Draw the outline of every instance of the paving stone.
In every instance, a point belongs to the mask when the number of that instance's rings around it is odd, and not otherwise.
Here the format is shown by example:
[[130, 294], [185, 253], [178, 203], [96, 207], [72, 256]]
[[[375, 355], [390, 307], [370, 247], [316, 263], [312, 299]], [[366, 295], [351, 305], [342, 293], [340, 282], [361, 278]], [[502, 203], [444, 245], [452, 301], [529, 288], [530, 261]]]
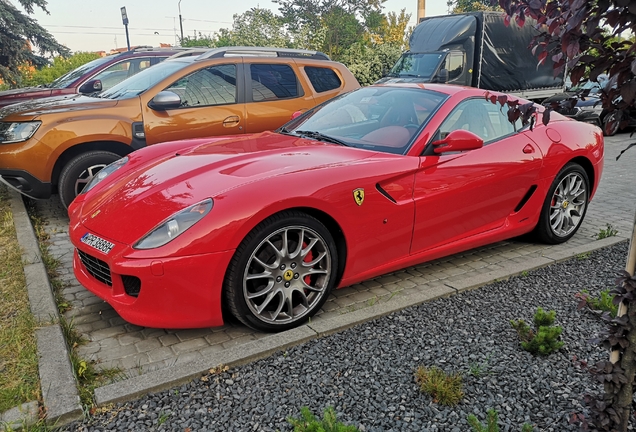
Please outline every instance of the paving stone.
[[200, 348], [208, 346], [208, 344], [204, 338], [197, 338], [199, 339], [194, 339], [172, 345], [171, 347], [174, 352], [179, 355], [185, 352], [189, 352]]

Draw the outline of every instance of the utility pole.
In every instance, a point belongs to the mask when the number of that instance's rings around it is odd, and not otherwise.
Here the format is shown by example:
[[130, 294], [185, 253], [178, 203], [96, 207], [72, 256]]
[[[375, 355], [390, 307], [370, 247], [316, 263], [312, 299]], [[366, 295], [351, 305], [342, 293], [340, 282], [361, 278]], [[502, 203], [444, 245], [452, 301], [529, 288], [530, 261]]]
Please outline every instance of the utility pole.
[[417, 22], [419, 25], [419, 23], [425, 16], [425, 12], [426, 0], [418, 0], [417, 5], [418, 3], [417, 10]]
[[125, 27], [127, 44], [127, 50], [130, 51], [130, 45], [128, 27], [129, 20], [128, 19], [125, 7], [121, 7], [120, 10], [121, 10], [122, 20]]
[[184, 38], [182, 21], [182, 17], [180, 8], [180, 4], [182, 0], [179, 0], [178, 4], [179, 16], [180, 26], [181, 42], [181, 44]]

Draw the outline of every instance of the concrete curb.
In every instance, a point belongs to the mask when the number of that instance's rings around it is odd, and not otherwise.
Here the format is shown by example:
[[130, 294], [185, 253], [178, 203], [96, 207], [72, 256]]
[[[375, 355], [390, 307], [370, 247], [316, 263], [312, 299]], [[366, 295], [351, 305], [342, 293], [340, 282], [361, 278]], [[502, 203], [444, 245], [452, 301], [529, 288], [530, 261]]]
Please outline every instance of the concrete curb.
[[46, 410], [46, 422], [58, 427], [82, 417], [83, 413], [77, 388], [77, 384], [71, 364], [66, 342], [59, 321], [59, 315], [46, 270], [42, 260], [37, 240], [21, 196], [16, 192], [9, 190], [10, 201], [17, 238], [22, 251], [26, 283], [31, 310], [39, 325], [36, 334], [39, 362], [38, 366], [44, 406]]
[[39, 409], [37, 401], [32, 401], [11, 409], [0, 414], [0, 431], [11, 430], [19, 430], [25, 425], [30, 425], [36, 423], [38, 420], [38, 413]]
[[148, 393], [160, 391], [189, 381], [205, 374], [211, 369], [220, 365], [234, 367], [264, 358], [274, 353], [313, 339], [336, 333], [362, 323], [367, 322], [406, 308], [439, 298], [451, 296], [463, 291], [475, 289], [498, 280], [504, 280], [531, 270], [540, 268], [625, 241], [626, 237], [611, 237], [578, 247], [559, 249], [542, 257], [531, 259], [507, 268], [475, 276], [472, 275], [458, 281], [406, 296], [397, 296], [388, 301], [318, 322], [310, 322], [303, 326], [281, 333], [269, 335], [245, 345], [227, 350], [221, 353], [213, 352], [207, 358], [138, 376], [95, 389], [95, 401], [98, 406], [130, 400]]

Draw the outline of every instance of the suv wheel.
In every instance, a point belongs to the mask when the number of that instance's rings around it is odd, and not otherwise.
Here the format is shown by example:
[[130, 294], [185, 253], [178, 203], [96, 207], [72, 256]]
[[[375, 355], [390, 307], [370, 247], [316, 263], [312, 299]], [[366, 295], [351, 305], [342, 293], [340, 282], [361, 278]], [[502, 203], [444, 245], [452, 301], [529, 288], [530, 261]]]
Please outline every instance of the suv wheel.
[[60, 200], [66, 209], [74, 199], [92, 179], [96, 173], [111, 163], [121, 158], [118, 154], [105, 151], [91, 151], [77, 156], [69, 161], [62, 170], [59, 178], [58, 189]]

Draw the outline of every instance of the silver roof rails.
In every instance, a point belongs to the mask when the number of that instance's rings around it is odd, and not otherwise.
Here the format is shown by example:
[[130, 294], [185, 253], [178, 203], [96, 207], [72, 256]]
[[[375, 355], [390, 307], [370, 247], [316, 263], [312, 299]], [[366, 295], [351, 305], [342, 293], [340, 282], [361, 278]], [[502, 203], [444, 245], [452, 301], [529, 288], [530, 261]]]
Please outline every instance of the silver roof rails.
[[226, 47], [211, 49], [197, 57], [197, 60], [202, 60], [223, 57], [247, 56], [270, 57], [285, 57], [308, 58], [320, 60], [331, 60], [328, 56], [322, 52], [299, 49], [264, 47], [248, 47], [241, 46], [237, 47]]
[[207, 48], [188, 48], [169, 57], [165, 60], [171, 60], [179, 58], [188, 57], [198, 56], [209, 51], [211, 49]]

